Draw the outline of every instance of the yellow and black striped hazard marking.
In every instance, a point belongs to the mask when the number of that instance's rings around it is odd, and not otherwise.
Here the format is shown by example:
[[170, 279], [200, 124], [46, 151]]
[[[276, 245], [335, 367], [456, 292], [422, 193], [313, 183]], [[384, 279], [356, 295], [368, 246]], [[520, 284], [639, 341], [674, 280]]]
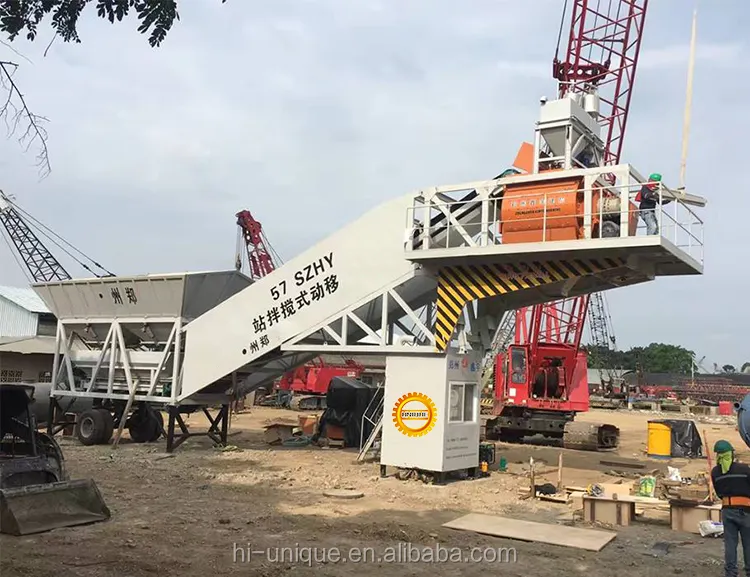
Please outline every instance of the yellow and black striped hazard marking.
[[500, 295], [598, 273], [610, 269], [622, 267], [625, 263], [624, 259], [571, 259], [556, 261], [535, 261], [523, 264], [487, 265], [461, 265], [440, 268], [438, 279], [437, 317], [435, 328], [436, 349], [440, 351], [446, 350], [465, 304], [476, 300]]

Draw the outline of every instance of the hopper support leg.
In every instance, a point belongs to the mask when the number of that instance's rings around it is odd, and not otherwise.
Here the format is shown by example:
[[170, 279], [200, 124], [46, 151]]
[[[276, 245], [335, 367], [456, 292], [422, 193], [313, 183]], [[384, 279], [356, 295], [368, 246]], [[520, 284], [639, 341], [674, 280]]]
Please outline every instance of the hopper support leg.
[[68, 430], [71, 431], [76, 421], [76, 415], [69, 410], [73, 407], [73, 402], [68, 401], [66, 407], [63, 407], [57, 397], [50, 396], [47, 409], [46, 422], [47, 433], [51, 436], [55, 436], [59, 432]]
[[[207, 406], [200, 408], [210, 423], [207, 431], [193, 432], [189, 430], [182, 416], [197, 411], [195, 406], [168, 406], [167, 446], [166, 452], [171, 453], [190, 437], [201, 436], [207, 436], [218, 445], [226, 445], [228, 435], [230, 404], [223, 404], [213, 416]], [[179, 428], [177, 432], [175, 425]]]

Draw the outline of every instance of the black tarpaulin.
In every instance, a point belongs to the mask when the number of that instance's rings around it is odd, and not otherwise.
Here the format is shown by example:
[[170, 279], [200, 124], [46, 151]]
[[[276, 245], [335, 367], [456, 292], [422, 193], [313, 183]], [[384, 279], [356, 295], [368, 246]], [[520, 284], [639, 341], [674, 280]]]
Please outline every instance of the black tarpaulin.
[[697, 458], [703, 456], [703, 446], [700, 434], [694, 421], [688, 420], [667, 419], [663, 420], [651, 421], [663, 424], [669, 427], [671, 432], [671, 448], [670, 457]]
[[356, 379], [348, 377], [334, 377], [331, 381], [326, 396], [326, 403], [327, 407], [321, 417], [315, 438], [326, 435], [325, 429], [328, 424], [344, 428], [344, 444], [348, 447], [359, 447], [361, 436], [364, 432], [364, 438], [368, 437], [372, 429], [372, 423], [365, 422], [365, 430], [362, 432], [362, 418], [368, 406], [378, 390], [377, 386], [364, 383]]

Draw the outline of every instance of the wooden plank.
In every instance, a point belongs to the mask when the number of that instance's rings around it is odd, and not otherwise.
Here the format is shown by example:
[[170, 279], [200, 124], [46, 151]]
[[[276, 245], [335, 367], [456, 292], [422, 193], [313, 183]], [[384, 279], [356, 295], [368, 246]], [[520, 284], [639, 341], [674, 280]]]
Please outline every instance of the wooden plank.
[[718, 522], [721, 520], [721, 506], [698, 506], [694, 507], [688, 506], [682, 506], [673, 502], [670, 508], [670, 521], [672, 530], [700, 534], [698, 526], [699, 522], [705, 520], [710, 520]]
[[615, 501], [628, 502], [640, 504], [667, 505], [668, 501], [661, 500], [657, 498], [634, 496], [636, 495], [614, 496], [593, 496], [585, 495], [586, 499], [589, 499], [605, 501]]
[[629, 526], [635, 517], [635, 503], [629, 500], [623, 499], [612, 499], [583, 496], [584, 521], [591, 523], [597, 522], [620, 526]]
[[516, 463], [525, 464], [529, 462], [529, 456], [532, 456], [537, 463], [537, 475], [541, 475], [542, 464], [538, 461], [543, 461], [549, 466], [556, 466], [560, 452], [564, 454], [564, 465], [566, 469], [595, 470], [606, 472], [613, 471], [631, 472], [658, 467], [654, 463], [620, 457], [615, 454], [610, 454], [599, 452], [528, 445], [516, 445], [496, 443], [497, 456], [504, 456], [509, 463]]
[[633, 482], [628, 483], [596, 483], [603, 491], [603, 496], [608, 497], [616, 496], [619, 498], [629, 496], [631, 493], [631, 489], [633, 486]]
[[556, 545], [592, 551], [599, 551], [617, 536], [615, 532], [586, 529], [559, 525], [553, 525], [494, 516], [479, 514], [470, 514], [444, 524], [443, 527], [512, 539]]

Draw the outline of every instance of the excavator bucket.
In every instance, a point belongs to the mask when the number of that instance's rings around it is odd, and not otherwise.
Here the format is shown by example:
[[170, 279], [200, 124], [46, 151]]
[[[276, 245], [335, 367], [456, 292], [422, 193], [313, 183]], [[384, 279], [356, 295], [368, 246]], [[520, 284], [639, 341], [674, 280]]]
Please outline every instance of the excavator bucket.
[[0, 490], [0, 533], [15, 535], [25, 535], [43, 532], [58, 528], [87, 524], [106, 520], [110, 518], [110, 511], [104, 502], [96, 484], [90, 479], [76, 480], [34, 485]]

